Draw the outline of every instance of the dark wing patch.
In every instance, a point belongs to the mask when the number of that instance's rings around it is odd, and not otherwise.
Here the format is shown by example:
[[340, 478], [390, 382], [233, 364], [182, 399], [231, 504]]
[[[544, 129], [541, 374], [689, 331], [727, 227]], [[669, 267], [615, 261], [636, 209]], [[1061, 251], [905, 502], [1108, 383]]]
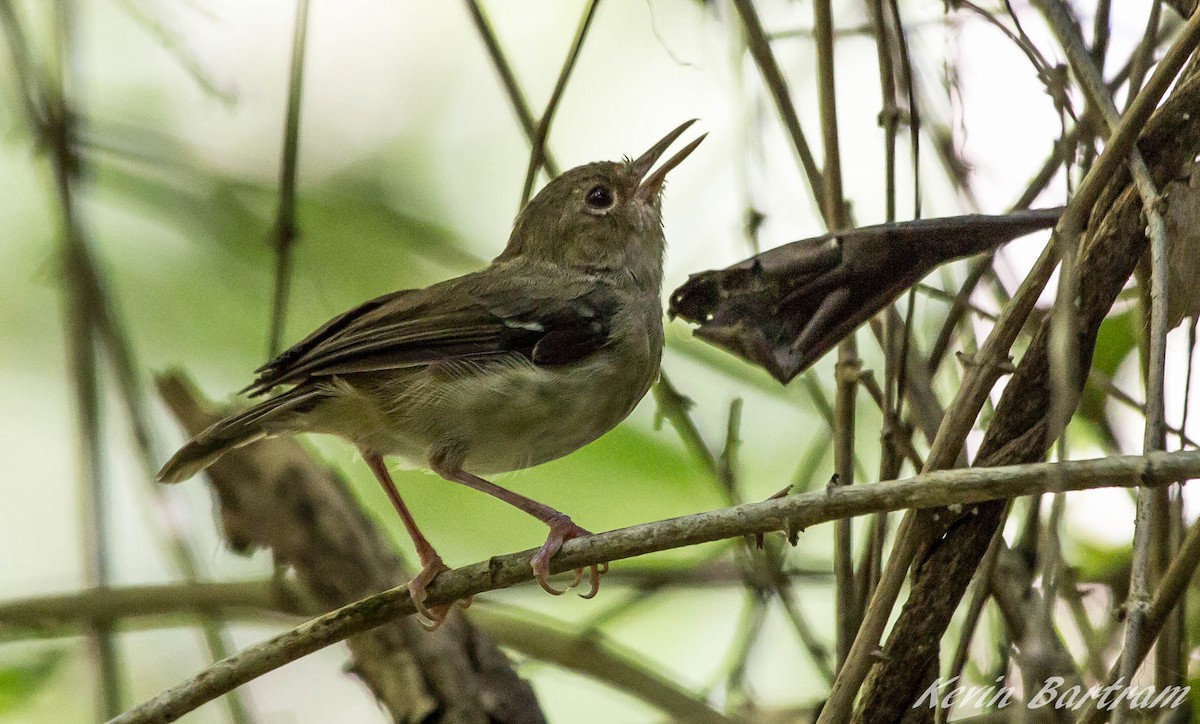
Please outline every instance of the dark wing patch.
[[410, 291], [398, 292], [366, 303], [334, 319], [262, 368], [259, 378], [247, 390], [253, 395], [264, 394], [278, 385], [297, 383], [317, 377], [439, 364], [452, 370], [456, 360], [470, 361], [473, 367], [518, 357], [540, 366], [562, 365], [579, 360], [608, 344], [612, 319], [619, 305], [616, 292], [600, 284], [579, 285], [573, 295], [550, 297], [532, 283], [525, 294], [515, 294], [513, 287], [491, 292], [458, 280], [442, 284], [439, 293], [418, 295]]

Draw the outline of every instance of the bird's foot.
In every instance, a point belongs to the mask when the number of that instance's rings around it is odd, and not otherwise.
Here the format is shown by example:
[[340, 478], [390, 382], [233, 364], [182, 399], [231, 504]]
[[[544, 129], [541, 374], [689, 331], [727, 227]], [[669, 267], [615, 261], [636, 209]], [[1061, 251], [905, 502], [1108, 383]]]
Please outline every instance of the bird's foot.
[[[427, 597], [426, 587], [442, 572], [450, 570], [439, 557], [435, 555], [423, 561], [423, 568], [408, 584], [410, 595], [419, 616], [418, 621], [428, 632], [438, 629], [446, 619], [452, 604], [441, 604], [431, 607], [426, 607], [424, 603]], [[471, 600], [467, 598], [463, 604], [464, 608], [469, 605]]]
[[[532, 569], [539, 585], [547, 592], [553, 595], [560, 595], [582, 583], [585, 568], [574, 568], [574, 581], [565, 589], [557, 589], [549, 583], [549, 561], [559, 550], [566, 540], [592, 535], [589, 531], [575, 524], [569, 517], [563, 515], [548, 522], [550, 532], [544, 544], [531, 560]], [[590, 588], [587, 594], [580, 594], [582, 598], [589, 599], [598, 593], [600, 575], [608, 571], [608, 564], [592, 564], [587, 567]]]

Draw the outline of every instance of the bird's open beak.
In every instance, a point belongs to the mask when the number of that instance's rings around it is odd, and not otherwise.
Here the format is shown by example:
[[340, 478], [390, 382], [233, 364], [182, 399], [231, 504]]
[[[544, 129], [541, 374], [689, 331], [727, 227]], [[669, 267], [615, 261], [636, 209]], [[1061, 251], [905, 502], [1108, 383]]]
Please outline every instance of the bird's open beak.
[[678, 165], [703, 141], [707, 134], [702, 135], [666, 161], [652, 174], [646, 175], [654, 164], [674, 141], [697, 120], [692, 119], [685, 122], [670, 132], [641, 156], [632, 162], [631, 167], [641, 180], [636, 194], [646, 200], [653, 200], [657, 195], [668, 172]]

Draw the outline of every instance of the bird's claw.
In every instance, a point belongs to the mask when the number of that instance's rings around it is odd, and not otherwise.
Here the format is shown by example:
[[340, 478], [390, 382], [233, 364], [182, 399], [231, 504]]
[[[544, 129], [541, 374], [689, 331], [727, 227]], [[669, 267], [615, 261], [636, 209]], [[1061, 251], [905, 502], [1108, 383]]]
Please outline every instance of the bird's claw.
[[[565, 588], [559, 589], [549, 583], [549, 561], [558, 552], [565, 541], [592, 534], [576, 524], [564, 515], [563, 519], [550, 523], [550, 532], [544, 544], [534, 556], [531, 563], [535, 578], [541, 588], [552, 595], [561, 595], [582, 584], [585, 568], [574, 568], [574, 580]], [[579, 595], [586, 599], [593, 598], [598, 592], [601, 574], [608, 571], [608, 563], [589, 565], [587, 569], [589, 584], [589, 592]]]
[[[441, 604], [431, 607], [426, 607], [424, 602], [427, 597], [426, 587], [442, 572], [450, 570], [439, 557], [434, 557], [424, 563], [422, 570], [408, 583], [410, 595], [418, 614], [418, 621], [423, 628], [428, 631], [433, 631], [439, 628], [445, 620], [452, 604]], [[469, 606], [471, 599], [467, 598], [464, 607]]]

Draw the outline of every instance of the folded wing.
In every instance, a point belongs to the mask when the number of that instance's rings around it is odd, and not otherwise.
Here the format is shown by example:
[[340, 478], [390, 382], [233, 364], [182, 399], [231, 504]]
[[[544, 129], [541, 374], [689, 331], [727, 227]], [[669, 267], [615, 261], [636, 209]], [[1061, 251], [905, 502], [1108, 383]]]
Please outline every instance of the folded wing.
[[543, 367], [570, 363], [586, 357], [607, 344], [618, 300], [615, 292], [602, 284], [566, 285], [566, 295], [560, 286], [552, 296], [533, 281], [511, 280], [502, 286], [481, 283], [478, 277], [469, 275], [423, 290], [404, 290], [373, 299], [336, 317], [256, 371], [260, 376], [244, 391], [254, 395], [265, 394], [280, 385], [294, 384], [323, 376], [440, 364], [452, 367], [466, 361], [474, 369], [518, 356]]

